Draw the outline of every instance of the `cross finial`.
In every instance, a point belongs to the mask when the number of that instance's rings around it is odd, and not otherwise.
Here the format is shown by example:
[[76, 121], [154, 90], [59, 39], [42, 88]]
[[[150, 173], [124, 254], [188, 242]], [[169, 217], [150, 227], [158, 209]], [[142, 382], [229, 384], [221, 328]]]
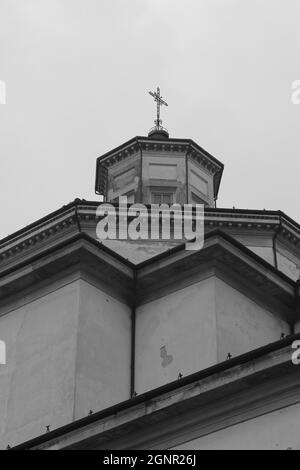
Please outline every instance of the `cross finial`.
[[160, 118], [160, 107], [164, 105], [164, 106], [168, 106], [168, 105], [162, 98], [160, 94], [160, 89], [158, 86], [156, 92], [149, 92], [149, 93], [154, 99], [154, 100], [157, 104], [157, 118], [154, 122], [157, 130], [163, 129], [162, 128], [162, 121]]

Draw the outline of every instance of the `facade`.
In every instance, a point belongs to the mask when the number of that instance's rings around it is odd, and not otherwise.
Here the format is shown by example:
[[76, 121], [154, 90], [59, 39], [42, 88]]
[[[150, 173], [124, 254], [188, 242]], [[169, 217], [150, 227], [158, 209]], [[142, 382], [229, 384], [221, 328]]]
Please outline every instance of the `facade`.
[[300, 448], [300, 369], [291, 362], [293, 340], [300, 339], [299, 315], [300, 311], [300, 226], [282, 212], [216, 208], [216, 203], [223, 170], [221, 163], [190, 139], [170, 139], [166, 132], [153, 132], [147, 137], [137, 137], [97, 159], [96, 191], [117, 207], [118, 197], [126, 195], [129, 203], [205, 204], [205, 240], [203, 250], [189, 252], [180, 240], [97, 240], [96, 234], [98, 201], [76, 200], [0, 242], [0, 336], [7, 346], [7, 364], [0, 367], [0, 447], [22, 449], [121, 449]]

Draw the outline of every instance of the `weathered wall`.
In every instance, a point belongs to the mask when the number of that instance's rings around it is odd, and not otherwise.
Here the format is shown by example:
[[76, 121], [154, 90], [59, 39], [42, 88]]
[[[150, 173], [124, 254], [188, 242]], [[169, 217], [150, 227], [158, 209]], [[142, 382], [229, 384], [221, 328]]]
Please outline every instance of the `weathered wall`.
[[273, 232], [258, 232], [249, 230], [248, 232], [244, 232], [240, 230], [234, 229], [226, 229], [225, 227], [224, 231], [229, 232], [227, 233], [249, 249], [273, 266], [275, 265], [275, 263], [272, 236], [273, 238]]
[[195, 204], [197, 201], [194, 200], [194, 195], [199, 198], [203, 200], [203, 202], [208, 204], [210, 207], [214, 207], [214, 180], [212, 175], [202, 167], [193, 160], [189, 159], [188, 166], [189, 195], [189, 202]]
[[205, 280], [141, 306], [137, 309], [136, 318], [136, 390], [139, 394], [169, 382], [177, 380], [179, 372], [185, 376], [210, 366], [216, 362], [216, 322], [215, 311], [214, 278], [211, 277]]
[[137, 193], [139, 189], [140, 179], [141, 170], [140, 169], [141, 162], [140, 157], [140, 152], [132, 155], [126, 159], [119, 162], [109, 168], [108, 175], [108, 201], [114, 200], [120, 197], [120, 195], [124, 195], [128, 193], [133, 194], [135, 198]]
[[296, 282], [300, 277], [300, 256], [299, 251], [289, 249], [281, 242], [277, 242], [278, 258], [278, 269], [291, 278]]
[[258, 417], [197, 439], [182, 444], [173, 448], [172, 450], [231, 450], [288, 450], [286, 449], [300, 450], [300, 442], [299, 438], [300, 432], [300, 404], [296, 404]]
[[[228, 229], [222, 226], [222, 230], [227, 233], [275, 268], [275, 259], [273, 239], [274, 233], [273, 231], [265, 232], [258, 232], [254, 231], [244, 232], [234, 229]], [[278, 269], [280, 271], [290, 278], [295, 281], [300, 278], [300, 252], [295, 248], [286, 240], [281, 240], [277, 239], [275, 243]]]
[[[87, 415], [91, 409], [97, 411], [129, 398], [130, 394], [130, 345], [131, 323], [129, 307], [101, 291], [101, 286], [96, 287], [80, 279], [61, 287], [53, 284], [53, 292], [49, 292], [51, 285], [32, 292], [28, 297], [24, 296], [23, 305], [7, 307], [0, 317], [0, 339], [6, 342], [7, 352], [7, 365], [0, 366], [0, 448], [5, 448], [38, 436], [46, 432], [47, 424], [52, 430]], [[17, 302], [22, 305], [22, 298]]]
[[75, 414], [75, 420], [87, 416], [90, 410], [98, 411], [130, 398], [130, 371], [131, 349], [131, 312], [130, 308], [85, 281], [80, 280], [80, 296], [78, 330], [78, 343], [76, 363]]
[[22, 306], [0, 317], [0, 337], [6, 342], [7, 350], [7, 366], [0, 366], [0, 448], [19, 443], [45, 433], [47, 424], [53, 429], [72, 421], [74, 402], [74, 382], [76, 347], [76, 338], [79, 295], [79, 283], [76, 281], [49, 294], [41, 293], [41, 297]]
[[244, 353], [262, 346], [279, 340], [282, 333], [286, 334], [290, 334], [290, 328], [288, 324], [277, 317], [272, 313], [223, 281], [217, 278], [215, 285], [216, 313], [217, 321], [218, 362], [225, 361], [229, 352], [233, 357]]
[[217, 277], [211, 277], [170, 294], [166, 295], [139, 307], [137, 311], [136, 344], [136, 392], [141, 393], [177, 379], [179, 374], [187, 375], [226, 360], [229, 354], [236, 356], [270, 343], [279, 340], [282, 334], [290, 334], [290, 326], [273, 313], [249, 298]]

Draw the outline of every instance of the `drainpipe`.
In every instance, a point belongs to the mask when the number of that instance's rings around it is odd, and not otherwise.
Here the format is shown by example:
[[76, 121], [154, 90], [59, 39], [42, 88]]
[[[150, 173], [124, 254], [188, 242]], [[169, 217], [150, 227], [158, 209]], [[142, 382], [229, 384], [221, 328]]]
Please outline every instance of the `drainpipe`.
[[[299, 278], [296, 282], [295, 289], [295, 311], [297, 317], [297, 310], [299, 309], [300, 303], [300, 276]], [[291, 334], [295, 334], [295, 324], [292, 324], [291, 327]]]
[[[132, 398], [136, 395], [135, 388], [135, 366], [136, 344], [136, 306], [137, 284], [137, 272], [135, 268], [134, 273], [134, 297], [132, 306], [131, 311], [131, 353], [130, 376], [130, 398]], [[140, 170], [139, 193], [139, 200], [138, 202], [142, 203], [143, 197], [143, 177], [142, 179], [143, 171], [143, 153], [141, 145], [137, 137], [136, 142], [140, 150]]]
[[282, 227], [282, 223], [281, 216], [279, 216], [279, 224], [276, 228], [274, 234], [272, 238], [273, 249], [274, 259], [274, 265], [277, 270], [278, 268], [278, 264], [277, 247], [276, 249], [277, 243], [277, 239]]
[[143, 153], [141, 145], [138, 139], [137, 137], [136, 142], [140, 150], [140, 158], [141, 156], [140, 163], [140, 174], [139, 191], [139, 198], [140, 200], [138, 202], [142, 203], [143, 195], [143, 181], [142, 177], [143, 171]]
[[131, 369], [130, 390], [130, 398], [134, 397], [135, 393], [135, 347], [136, 317], [136, 308], [134, 307], [132, 308], [131, 319]]
[[135, 395], [135, 357], [136, 329], [136, 305], [137, 299], [136, 301], [137, 287], [136, 289], [137, 281], [137, 271], [135, 268], [134, 275], [134, 298], [132, 307], [131, 312], [131, 357], [130, 384], [130, 398], [133, 398]]
[[78, 213], [77, 201], [75, 201], [75, 217], [77, 224], [79, 232], [80, 234], [82, 231], [81, 226], [79, 218]]
[[188, 158], [191, 144], [189, 143], [188, 147], [187, 148], [185, 157], [186, 163], [186, 186], [187, 200], [187, 204], [189, 204], [189, 176], [188, 169], [189, 171], [188, 164]]

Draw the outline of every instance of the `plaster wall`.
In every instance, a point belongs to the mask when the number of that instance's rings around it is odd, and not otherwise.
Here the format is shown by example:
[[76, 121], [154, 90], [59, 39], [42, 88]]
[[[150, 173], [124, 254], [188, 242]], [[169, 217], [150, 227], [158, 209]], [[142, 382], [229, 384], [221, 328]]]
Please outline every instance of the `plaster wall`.
[[[228, 233], [249, 249], [273, 266], [275, 266], [275, 258], [273, 244], [273, 232], [269, 233], [252, 233], [242, 234], [232, 230], [228, 230]], [[300, 252], [291, 246], [287, 241], [283, 242], [278, 239], [276, 242], [276, 248], [278, 269], [286, 275], [295, 281], [300, 277]]]
[[121, 195], [125, 195], [127, 193], [132, 193], [136, 194], [138, 192], [140, 181], [140, 165], [141, 167], [140, 153], [136, 153], [138, 154], [134, 154], [122, 161], [117, 163], [109, 168], [108, 173], [108, 201], [111, 201], [117, 198]]
[[130, 371], [131, 349], [131, 309], [125, 305], [86, 281], [80, 280], [80, 294], [76, 366], [75, 397], [75, 420], [87, 416], [90, 410], [98, 411], [130, 398]]
[[202, 281], [138, 307], [136, 314], [136, 390], [139, 394], [167, 383], [178, 379], [180, 373], [185, 376], [215, 364], [217, 359], [216, 338], [216, 320], [215, 313], [214, 278], [210, 277]]
[[74, 380], [77, 336], [76, 338], [79, 297], [79, 282], [75, 281], [51, 293], [44, 295], [34, 301], [28, 303], [0, 317], [0, 338], [6, 342], [7, 354], [7, 364], [0, 367], [0, 448], [5, 448], [45, 433], [47, 424], [54, 429], [73, 420], [74, 396]]
[[215, 289], [217, 328], [218, 362], [225, 361], [229, 352], [232, 356], [236, 356], [260, 347], [279, 340], [282, 333], [290, 334], [290, 328], [288, 324], [276, 316], [265, 307], [255, 302], [239, 291], [217, 277], [215, 284]]
[[0, 365], [0, 449], [15, 445], [45, 433], [48, 424], [52, 430], [87, 415], [90, 410], [98, 411], [130, 398], [130, 376], [131, 328], [130, 309], [121, 302], [102, 291], [100, 286], [90, 284], [82, 279], [77, 279], [62, 287], [53, 283], [53, 293], [50, 285], [42, 288], [36, 288], [32, 295], [18, 299], [18, 308], [13, 303], [10, 309], [7, 305], [0, 310], [0, 339], [6, 343], [7, 365]]
[[278, 242], [277, 244], [278, 268], [285, 274], [290, 277], [296, 282], [300, 277], [300, 251], [293, 250], [286, 248], [288, 247], [281, 242]]
[[139, 394], [177, 379], [179, 374], [187, 375], [226, 360], [229, 353], [233, 357], [279, 340], [282, 334], [290, 334], [290, 326], [261, 304], [256, 303], [250, 298], [217, 277], [211, 277], [138, 307], [137, 312], [136, 341], [136, 390]]
[[273, 249], [272, 247], [262, 246], [258, 246], [246, 245], [246, 247], [250, 249], [252, 251], [257, 255], [266, 261], [273, 266], [274, 266], [274, 254]]
[[265, 232], [254, 232], [249, 231], [245, 233], [232, 229], [226, 229], [222, 229], [242, 244], [273, 266], [275, 263], [274, 258], [273, 243], [272, 239], [273, 233]]
[[189, 187], [189, 202], [193, 203], [193, 194], [200, 198], [210, 206], [214, 208], [214, 180], [212, 175], [193, 161], [194, 160], [189, 159], [188, 165], [189, 175], [188, 173]]

